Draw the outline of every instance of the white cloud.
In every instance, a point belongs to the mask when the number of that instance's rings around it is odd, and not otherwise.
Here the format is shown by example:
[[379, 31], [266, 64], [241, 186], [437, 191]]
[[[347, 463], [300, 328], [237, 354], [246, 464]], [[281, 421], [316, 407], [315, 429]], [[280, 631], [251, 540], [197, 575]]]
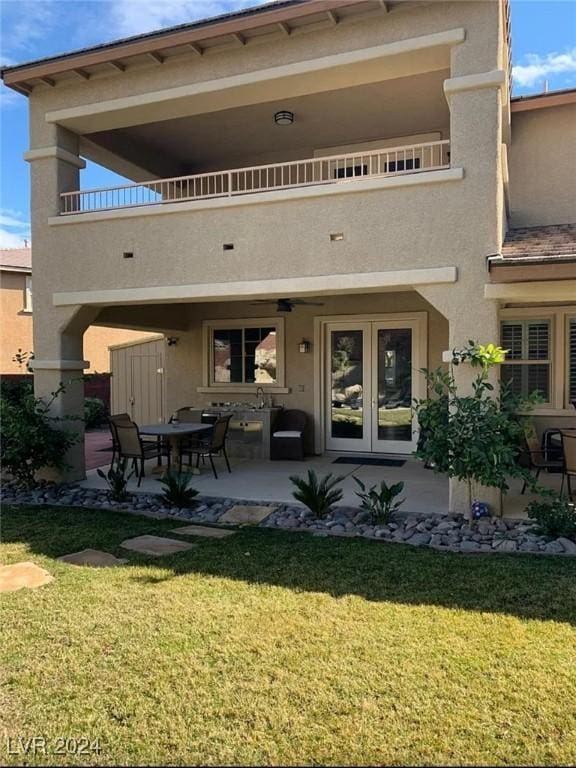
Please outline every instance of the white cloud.
[[160, 2], [156, 0], [116, 0], [111, 9], [112, 23], [118, 37], [135, 35], [152, 31], [160, 28], [178, 25], [260, 4], [257, 0], [164, 0]]
[[19, 212], [8, 209], [0, 209], [0, 248], [21, 248], [25, 245], [24, 240], [30, 241], [30, 223], [24, 220]]
[[[24, 237], [13, 233], [2, 227], [0, 227], [0, 248], [4, 249], [19, 248], [25, 247]], [[27, 238], [29, 244], [31, 238]]]
[[521, 87], [527, 87], [535, 85], [538, 81], [554, 75], [569, 73], [576, 73], [576, 47], [563, 53], [559, 53], [555, 52], [544, 55], [536, 54], [527, 54], [524, 58], [525, 63], [513, 66], [513, 75], [514, 83]]

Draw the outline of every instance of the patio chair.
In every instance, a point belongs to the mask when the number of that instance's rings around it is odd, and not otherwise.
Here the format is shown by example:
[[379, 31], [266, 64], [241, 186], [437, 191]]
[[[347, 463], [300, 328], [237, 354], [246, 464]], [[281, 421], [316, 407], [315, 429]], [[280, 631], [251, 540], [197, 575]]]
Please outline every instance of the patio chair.
[[[117, 424], [129, 424], [133, 423], [131, 417], [128, 413], [121, 413], [112, 415], [108, 417], [108, 423], [112, 439], [112, 456], [110, 465], [112, 469], [118, 457], [119, 446], [116, 428]], [[170, 459], [169, 450], [160, 437], [155, 440], [148, 440], [144, 439], [143, 442], [146, 447], [154, 445], [158, 447], [158, 465], [162, 466], [162, 456], [165, 455]]]
[[115, 427], [118, 440], [118, 458], [119, 466], [125, 466], [127, 461], [132, 460], [133, 466], [138, 478], [138, 486], [140, 486], [141, 481], [145, 474], [144, 467], [145, 460], [152, 458], [156, 458], [160, 460], [160, 456], [162, 451], [162, 445], [160, 441], [146, 442], [142, 440], [138, 427], [133, 421], [128, 423], [117, 423]]
[[[534, 429], [528, 429], [525, 434], [526, 449], [526, 453], [529, 463], [529, 470], [535, 471], [534, 480], [537, 481], [542, 470], [558, 470], [562, 471], [564, 465], [563, 461], [553, 460], [549, 459], [540, 442]], [[525, 480], [520, 494], [526, 493], [527, 481]]]
[[229, 474], [232, 472], [226, 450], [226, 439], [230, 422], [232, 415], [220, 417], [214, 422], [213, 427], [209, 434], [205, 437], [200, 437], [196, 440], [182, 446], [180, 456], [180, 471], [182, 466], [182, 460], [184, 455], [188, 455], [190, 465], [192, 462], [192, 456], [196, 454], [196, 467], [199, 467], [200, 459], [208, 458], [210, 462], [214, 476], [217, 480], [218, 477], [213, 458], [220, 455], [224, 457]]
[[290, 410], [281, 411], [274, 425], [270, 446], [270, 460], [304, 460], [304, 438], [307, 425], [307, 416], [302, 410], [288, 409]]
[[573, 501], [572, 478], [576, 478], [576, 430], [566, 431], [562, 430], [562, 445], [564, 461], [563, 477], [562, 481], [561, 494], [562, 497], [564, 486], [564, 481], [566, 480], [569, 501]]
[[176, 413], [178, 420], [182, 423], [200, 423], [202, 418], [202, 411], [199, 409], [195, 409], [191, 407], [183, 407], [178, 409]]

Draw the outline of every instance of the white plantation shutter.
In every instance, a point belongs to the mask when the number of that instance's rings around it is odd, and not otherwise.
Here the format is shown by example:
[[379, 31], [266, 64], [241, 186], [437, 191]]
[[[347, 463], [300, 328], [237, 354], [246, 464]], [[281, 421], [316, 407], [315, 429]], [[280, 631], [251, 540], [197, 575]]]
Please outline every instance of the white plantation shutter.
[[501, 326], [501, 346], [507, 350], [506, 360], [501, 369], [502, 379], [509, 387], [513, 394], [526, 397], [537, 391], [546, 403], [550, 402], [551, 333], [549, 320], [516, 320], [512, 321], [504, 321]]
[[568, 399], [570, 403], [576, 401], [576, 318], [569, 319], [568, 338]]

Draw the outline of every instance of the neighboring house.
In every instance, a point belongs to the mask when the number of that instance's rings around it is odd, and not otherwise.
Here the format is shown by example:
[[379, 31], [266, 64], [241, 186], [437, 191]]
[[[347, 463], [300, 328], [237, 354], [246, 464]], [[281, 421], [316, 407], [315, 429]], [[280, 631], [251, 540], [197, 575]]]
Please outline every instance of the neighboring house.
[[[34, 349], [33, 334], [32, 256], [30, 247], [19, 249], [0, 249], [0, 375], [26, 373], [26, 364], [21, 364], [14, 358], [19, 349], [28, 356]], [[139, 340], [150, 335], [142, 332], [115, 328], [91, 326], [84, 333], [84, 353], [89, 363], [85, 373], [110, 373], [110, 346]]]
[[[420, 367], [441, 365], [445, 352], [471, 340], [502, 341], [512, 350], [504, 375], [523, 391], [542, 389], [547, 403], [536, 412], [551, 423], [574, 424], [574, 320], [576, 316], [574, 91], [511, 101], [507, 1], [415, 3], [375, 0], [288, 0], [3, 70], [5, 84], [30, 96], [32, 209], [36, 289], [43, 291], [35, 320], [36, 384], [39, 393], [49, 391], [65, 372], [83, 370], [83, 330], [94, 322], [163, 333], [167, 338], [163, 389], [167, 413], [179, 406], [253, 399], [260, 385], [280, 404], [304, 409], [311, 417], [315, 452], [411, 453], [418, 438], [409, 403], [426, 391]], [[93, 191], [81, 189], [84, 157], [132, 179], [132, 184]], [[471, 372], [463, 365], [455, 372], [463, 389], [470, 383]], [[78, 394], [70, 389], [64, 406], [70, 413], [78, 408]], [[451, 504], [457, 509], [464, 501], [454, 483]]]

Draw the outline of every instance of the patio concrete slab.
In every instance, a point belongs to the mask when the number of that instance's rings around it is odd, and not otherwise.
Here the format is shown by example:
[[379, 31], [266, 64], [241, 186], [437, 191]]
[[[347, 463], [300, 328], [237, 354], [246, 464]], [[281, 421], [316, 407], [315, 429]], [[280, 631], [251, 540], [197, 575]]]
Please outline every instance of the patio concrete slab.
[[53, 578], [49, 572], [32, 562], [21, 562], [10, 565], [0, 567], [0, 592], [5, 592], [16, 591], [22, 588], [34, 589], [51, 582]]
[[236, 505], [225, 512], [220, 518], [220, 522], [239, 524], [251, 524], [256, 525], [260, 523], [264, 520], [278, 508], [274, 506], [260, 506]]
[[221, 539], [235, 534], [237, 531], [225, 529], [220, 529], [212, 527], [197, 525], [190, 525], [170, 530], [172, 533], [176, 533], [182, 535], [203, 537]]
[[137, 537], [124, 540], [121, 544], [122, 547], [142, 554], [157, 556], [169, 555], [189, 550], [198, 545], [173, 539], [151, 535], [142, 535]]
[[58, 558], [59, 561], [76, 566], [101, 567], [116, 567], [127, 563], [128, 560], [116, 557], [110, 553], [94, 549], [89, 548], [77, 552], [64, 555]]

